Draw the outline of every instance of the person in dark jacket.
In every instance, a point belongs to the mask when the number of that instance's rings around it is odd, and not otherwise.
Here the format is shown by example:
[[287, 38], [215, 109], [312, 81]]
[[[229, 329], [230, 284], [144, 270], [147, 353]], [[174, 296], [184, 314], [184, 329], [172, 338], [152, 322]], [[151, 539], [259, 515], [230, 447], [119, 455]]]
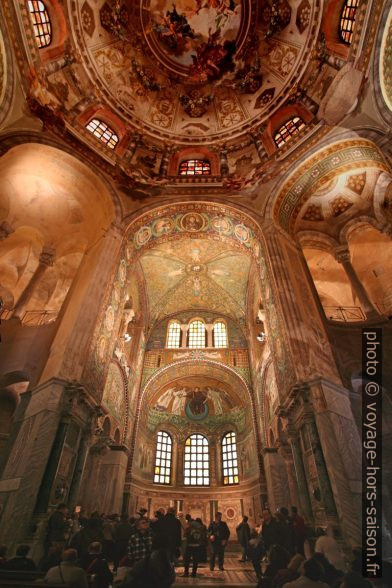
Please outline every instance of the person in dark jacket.
[[73, 536], [70, 542], [70, 547], [77, 550], [79, 559], [82, 559], [88, 555], [88, 548], [91, 543], [96, 542], [102, 543], [104, 540], [104, 538], [101, 521], [96, 518], [91, 518], [87, 520], [86, 526]]
[[154, 536], [151, 554], [136, 563], [127, 575], [125, 581], [119, 585], [119, 588], [134, 588], [138, 587], [147, 588], [168, 588], [175, 582], [175, 574], [174, 567], [169, 557], [169, 553], [167, 549], [167, 537], [159, 534]]
[[134, 527], [129, 520], [127, 514], [123, 514], [120, 518], [120, 522], [117, 523], [114, 529], [114, 541], [115, 539], [114, 558], [113, 562], [114, 564], [114, 570], [116, 570], [120, 561], [127, 553], [128, 542], [130, 538], [134, 531]]
[[102, 552], [102, 544], [99, 542], [92, 542], [88, 548], [88, 553], [81, 562], [83, 568], [86, 572], [88, 578], [93, 578], [94, 584], [97, 588], [107, 588], [113, 579], [113, 575], [108, 566], [108, 564]]
[[48, 520], [47, 533], [45, 544], [46, 552], [48, 552], [50, 547], [54, 544], [60, 545], [63, 549], [65, 547], [67, 539], [68, 539], [67, 534], [69, 530], [69, 525], [67, 518], [68, 508], [64, 503], [60, 503], [55, 510], [50, 516]]
[[291, 520], [293, 531], [294, 541], [294, 545], [296, 553], [299, 553], [304, 556], [304, 545], [306, 538], [307, 534], [305, 522], [303, 518], [298, 514], [298, 510], [296, 506], [291, 506]]
[[250, 527], [248, 523], [248, 517], [244, 515], [242, 522], [236, 527], [236, 531], [239, 544], [241, 545], [243, 552], [242, 558], [238, 561], [243, 562], [247, 561], [247, 556], [250, 538], [251, 534]]
[[201, 551], [206, 542], [206, 530], [200, 519], [192, 520], [185, 532], [186, 538], [186, 545], [184, 561], [184, 577], [189, 577], [189, 570], [190, 562], [192, 559], [192, 577], [196, 577], [198, 565], [201, 559]]
[[15, 557], [9, 559], [3, 564], [2, 569], [16, 571], [34, 571], [37, 569], [35, 564], [32, 559], [27, 557], [30, 549], [28, 545], [21, 545], [17, 548]]
[[167, 536], [167, 545], [171, 561], [174, 562], [179, 552], [181, 544], [182, 527], [180, 521], [175, 517], [175, 508], [169, 508], [164, 516], [156, 522], [154, 529], [153, 529], [156, 534], [161, 534]]
[[222, 513], [217, 512], [214, 521], [210, 525], [207, 532], [210, 540], [212, 549], [210, 563], [210, 570], [214, 570], [216, 557], [218, 559], [219, 570], [224, 571], [224, 554], [226, 545], [230, 535], [230, 531], [226, 523], [222, 521]]
[[272, 546], [276, 544], [280, 544], [280, 534], [279, 527], [275, 518], [271, 514], [270, 509], [265, 509], [262, 514], [263, 518], [261, 533], [266, 551], [268, 551]]

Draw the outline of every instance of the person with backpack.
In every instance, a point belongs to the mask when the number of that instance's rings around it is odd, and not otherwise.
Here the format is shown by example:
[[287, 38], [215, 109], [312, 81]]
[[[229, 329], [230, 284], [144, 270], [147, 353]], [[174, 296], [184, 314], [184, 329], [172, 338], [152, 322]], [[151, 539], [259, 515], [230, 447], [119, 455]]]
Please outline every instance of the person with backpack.
[[250, 527], [248, 521], [248, 517], [244, 515], [242, 521], [238, 526], [237, 524], [236, 530], [238, 541], [243, 550], [242, 558], [238, 561], [242, 562], [246, 562], [250, 537], [251, 535]]
[[201, 559], [201, 552], [206, 542], [206, 530], [201, 521], [196, 519], [191, 521], [189, 527], [185, 530], [186, 540], [186, 544], [184, 562], [184, 572], [183, 577], [189, 577], [189, 567], [192, 559], [192, 577], [196, 577], [198, 565]]
[[226, 522], [222, 521], [222, 513], [217, 512], [214, 521], [212, 521], [208, 529], [208, 534], [210, 542], [211, 542], [212, 550], [210, 562], [210, 570], [213, 571], [215, 566], [215, 561], [217, 557], [220, 571], [224, 571], [224, 554], [226, 545], [230, 535], [230, 531]]
[[88, 548], [88, 554], [81, 563], [87, 574], [90, 588], [108, 588], [113, 579], [113, 575], [109, 568], [107, 561], [102, 552], [102, 544], [99, 542], [92, 542]]

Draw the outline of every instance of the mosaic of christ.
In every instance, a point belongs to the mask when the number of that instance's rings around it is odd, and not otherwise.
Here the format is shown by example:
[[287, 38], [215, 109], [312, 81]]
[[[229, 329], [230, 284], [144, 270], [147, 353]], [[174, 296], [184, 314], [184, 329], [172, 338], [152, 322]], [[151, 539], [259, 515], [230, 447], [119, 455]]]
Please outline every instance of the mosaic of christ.
[[189, 67], [189, 77], [196, 82], [211, 81], [234, 69], [234, 56], [236, 49], [236, 40], [241, 22], [241, 0], [178, 0], [174, 2], [163, 0], [151, 0], [150, 9], [152, 17], [151, 34], [155, 34], [164, 50], [178, 65]]

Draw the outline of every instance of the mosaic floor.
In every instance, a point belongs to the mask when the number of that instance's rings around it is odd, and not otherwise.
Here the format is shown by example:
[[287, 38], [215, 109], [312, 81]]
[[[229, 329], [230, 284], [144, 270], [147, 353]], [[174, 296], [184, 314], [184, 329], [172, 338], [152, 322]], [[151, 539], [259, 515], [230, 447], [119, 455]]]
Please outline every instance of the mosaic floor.
[[240, 587], [250, 587], [254, 588], [256, 584], [256, 578], [251, 562], [239, 563], [238, 557], [226, 557], [224, 565], [226, 571], [220, 571], [216, 568], [213, 572], [209, 570], [208, 564], [202, 564], [199, 566], [196, 578], [182, 578], [181, 575], [185, 570], [180, 566], [176, 568], [177, 577], [174, 587], [194, 585], [200, 588], [214, 586], [230, 586], [231, 588]]

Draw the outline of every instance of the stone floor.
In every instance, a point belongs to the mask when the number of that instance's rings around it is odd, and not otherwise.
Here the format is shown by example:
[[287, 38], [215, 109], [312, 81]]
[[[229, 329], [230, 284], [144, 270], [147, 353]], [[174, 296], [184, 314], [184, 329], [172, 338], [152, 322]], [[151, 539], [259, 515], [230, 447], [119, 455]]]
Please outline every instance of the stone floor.
[[173, 587], [196, 586], [199, 588], [217, 586], [228, 586], [232, 588], [241, 587], [250, 587], [254, 588], [256, 584], [256, 577], [251, 562], [239, 563], [237, 553], [235, 557], [225, 557], [225, 564], [224, 562], [225, 571], [219, 571], [219, 568], [212, 571], [209, 570], [208, 564], [202, 564], [199, 566], [196, 578], [182, 578], [181, 575], [185, 570], [180, 566], [176, 568], [176, 581]]

